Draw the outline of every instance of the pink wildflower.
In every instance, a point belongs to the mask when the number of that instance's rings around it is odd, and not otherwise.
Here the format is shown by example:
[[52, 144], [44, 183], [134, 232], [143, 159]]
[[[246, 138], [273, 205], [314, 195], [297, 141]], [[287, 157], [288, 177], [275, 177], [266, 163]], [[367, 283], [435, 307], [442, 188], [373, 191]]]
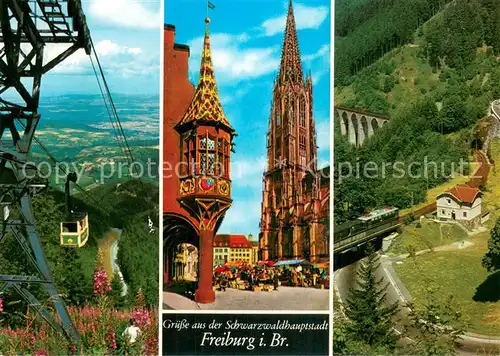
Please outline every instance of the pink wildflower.
[[154, 355], [158, 354], [158, 341], [155, 335], [146, 340], [144, 347], [144, 350], [146, 355]]
[[106, 335], [106, 340], [108, 343], [109, 348], [114, 349], [116, 350], [117, 348], [116, 340], [116, 336], [114, 331], [110, 329], [108, 332], [107, 337]]
[[3, 301], [1, 297], [0, 300], [0, 313], [3, 312]]
[[93, 279], [94, 285], [94, 289], [93, 293], [95, 294], [104, 295], [111, 290], [111, 288], [106, 271], [105, 270], [101, 268], [97, 268], [94, 273]]
[[32, 348], [33, 347], [34, 347], [36, 340], [36, 339], [33, 333], [30, 333], [29, 336], [29, 342]]
[[48, 356], [48, 352], [41, 350], [37, 350], [34, 354], [34, 356]]
[[143, 309], [137, 309], [132, 312], [132, 319], [136, 320], [135, 321], [135, 324], [141, 328], [145, 328], [151, 325], [151, 322], [150, 317], [148, 311], [147, 311]]

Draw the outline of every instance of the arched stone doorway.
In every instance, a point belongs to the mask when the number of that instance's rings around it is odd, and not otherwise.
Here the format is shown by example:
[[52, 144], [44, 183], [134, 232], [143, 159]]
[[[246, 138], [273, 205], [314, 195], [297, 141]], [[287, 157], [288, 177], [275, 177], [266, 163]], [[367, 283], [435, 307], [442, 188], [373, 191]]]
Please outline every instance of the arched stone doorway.
[[[186, 266], [179, 266], [179, 262], [181, 261], [179, 254], [190, 252], [186, 249], [191, 246], [191, 250], [195, 249], [197, 254], [199, 249], [199, 236], [196, 230], [192, 224], [182, 217], [174, 215], [166, 214], [164, 217], [164, 229], [163, 233], [164, 265], [164, 284], [167, 285], [179, 277], [180, 274], [183, 274], [183, 268]], [[196, 271], [196, 277], [200, 274]]]

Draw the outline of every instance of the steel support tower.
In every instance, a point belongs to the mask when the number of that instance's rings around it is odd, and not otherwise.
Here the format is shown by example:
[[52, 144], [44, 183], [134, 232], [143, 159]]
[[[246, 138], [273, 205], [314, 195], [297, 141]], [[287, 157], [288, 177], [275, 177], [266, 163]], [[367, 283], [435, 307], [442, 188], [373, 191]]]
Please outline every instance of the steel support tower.
[[[80, 0], [0, 0], [0, 24], [1, 28], [0, 49], [0, 206], [4, 211], [0, 242], [8, 234], [15, 239], [23, 253], [26, 264], [32, 264], [36, 273], [32, 275], [0, 275], [0, 291], [14, 290], [55, 329], [74, 343], [78, 342], [78, 334], [70, 318], [64, 303], [58, 292], [44, 253], [33, 212], [31, 196], [38, 193], [47, 186], [39, 183], [34, 165], [28, 165], [31, 147], [37, 126], [41, 118], [38, 112], [41, 80], [44, 75], [78, 50], [83, 48], [87, 54], [91, 55], [91, 39]], [[49, 304], [53, 304], [55, 315], [36, 297], [41, 295], [41, 291], [48, 295]], [[45, 48], [50, 46], [60, 50], [57, 55], [44, 59]], [[29, 290], [33, 286], [37, 289], [36, 294]], [[16, 214], [9, 214], [10, 209], [15, 209]]]

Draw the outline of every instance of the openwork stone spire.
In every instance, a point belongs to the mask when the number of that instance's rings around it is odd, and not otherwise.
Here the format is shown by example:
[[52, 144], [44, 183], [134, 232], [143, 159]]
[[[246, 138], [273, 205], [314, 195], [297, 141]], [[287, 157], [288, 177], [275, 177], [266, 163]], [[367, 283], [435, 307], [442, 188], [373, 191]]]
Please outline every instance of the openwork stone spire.
[[202, 56], [200, 68], [200, 75], [197, 87], [191, 103], [188, 107], [182, 118], [175, 128], [179, 128], [189, 123], [195, 124], [198, 122], [220, 124], [232, 131], [234, 131], [227, 119], [220, 101], [215, 78], [211, 55], [209, 31], [210, 18], [205, 18], [206, 26]]
[[290, 0], [288, 10], [284, 39], [281, 58], [280, 71], [278, 80], [280, 84], [288, 83], [299, 84], [303, 84], [303, 76], [298, 41], [292, 3], [292, 1]]

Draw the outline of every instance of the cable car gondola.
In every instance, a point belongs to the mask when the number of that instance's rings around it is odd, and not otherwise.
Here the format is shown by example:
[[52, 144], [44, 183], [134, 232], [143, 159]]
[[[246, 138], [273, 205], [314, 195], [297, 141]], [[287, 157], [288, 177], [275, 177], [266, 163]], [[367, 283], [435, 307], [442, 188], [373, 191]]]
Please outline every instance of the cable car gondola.
[[60, 245], [66, 247], [72, 247], [79, 248], [84, 246], [88, 239], [89, 234], [88, 215], [84, 212], [77, 212], [72, 210], [70, 192], [70, 182], [76, 182], [77, 178], [77, 174], [73, 172], [68, 174], [65, 186], [66, 206], [66, 216], [65, 220], [61, 222]]

